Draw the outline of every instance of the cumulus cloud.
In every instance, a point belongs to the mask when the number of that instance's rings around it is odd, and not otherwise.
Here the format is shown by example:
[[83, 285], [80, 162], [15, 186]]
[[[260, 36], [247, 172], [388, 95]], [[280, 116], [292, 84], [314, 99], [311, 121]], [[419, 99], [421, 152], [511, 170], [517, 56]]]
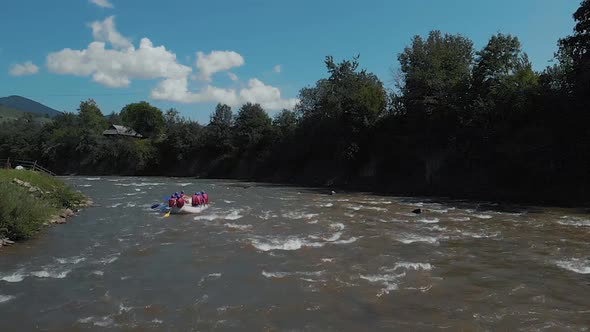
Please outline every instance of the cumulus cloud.
[[21, 64], [16, 64], [12, 65], [9, 71], [9, 73], [13, 76], [17, 76], [32, 75], [37, 73], [39, 69], [38, 66], [37, 66], [30, 61], [27, 61]]
[[125, 37], [120, 34], [116, 29], [114, 20], [114, 16], [110, 16], [103, 21], [102, 22], [98, 21], [93, 22], [89, 25], [92, 29], [93, 36], [96, 41], [109, 42], [114, 48], [124, 49], [133, 47], [132, 43]]
[[197, 59], [196, 66], [200, 71], [200, 78], [206, 81], [211, 81], [211, 76], [215, 73], [228, 70], [232, 68], [244, 65], [245, 61], [243, 57], [238, 53], [234, 51], [213, 51], [208, 55], [201, 52], [197, 52]]
[[239, 80], [238, 76], [235, 74], [231, 72], [228, 72], [228, 76], [233, 82], [234, 80], [234, 82]]
[[272, 110], [276, 110], [285, 108], [289, 109], [293, 108], [298, 101], [297, 99], [282, 99], [280, 91], [278, 88], [265, 84], [257, 79], [251, 79], [248, 84], [248, 88], [240, 90], [240, 97], [244, 102], [259, 103], [265, 108]]
[[[125, 87], [129, 85], [132, 79], [146, 79], [186, 77], [192, 72], [192, 68], [178, 63], [175, 54], [169, 51], [163, 46], [156, 46], [147, 38], [141, 39], [138, 50], [124, 37], [117, 32], [114, 23], [112, 16], [101, 22], [94, 22], [91, 27], [96, 41], [90, 43], [86, 49], [80, 50], [74, 50], [67, 48], [57, 52], [51, 53], [47, 56], [47, 67], [51, 72], [61, 74], [68, 74], [80, 76], [91, 76], [95, 82], [111, 87]], [[106, 40], [114, 47], [124, 48], [126, 49], [106, 49]]]
[[268, 85], [257, 79], [252, 79], [248, 81], [248, 86], [239, 90], [219, 88], [209, 85], [197, 92], [191, 92], [188, 88], [188, 80], [185, 78], [177, 78], [173, 79], [167, 79], [163, 81], [152, 91], [151, 96], [153, 99], [173, 101], [183, 103], [210, 102], [218, 102], [227, 104], [233, 107], [239, 106], [247, 102], [254, 103], [259, 103], [264, 108], [268, 110], [277, 110], [285, 108], [289, 109], [293, 108], [298, 101], [297, 99], [282, 99], [280, 91], [278, 88]]
[[281, 65], [275, 65], [273, 69], [274, 72], [276, 73], [280, 73], [282, 69]]
[[113, 4], [107, 0], [88, 0], [92, 3], [100, 7], [107, 8], [113, 8]]
[[[193, 74], [193, 69], [178, 62], [176, 55], [162, 46], [156, 46], [147, 38], [142, 38], [137, 49], [130, 40], [116, 30], [114, 17], [110, 16], [103, 21], [97, 21], [90, 24], [94, 40], [84, 49], [78, 50], [68, 48], [48, 54], [46, 63], [49, 71], [54, 73], [90, 77], [97, 83], [110, 87], [116, 88], [129, 86], [134, 79], [160, 79], [159, 83], [150, 91], [153, 99], [185, 103], [216, 102], [224, 103], [235, 107], [247, 102], [258, 103], [268, 110], [275, 110], [294, 107], [298, 99], [283, 99], [279, 89], [256, 79], [249, 80], [246, 86], [239, 89], [218, 87], [209, 84], [196, 91], [189, 90], [189, 79], [199, 78], [210, 82], [213, 74], [244, 65], [244, 59], [239, 53], [232, 51], [213, 51], [208, 54], [197, 52], [197, 61], [198, 75]], [[239, 81], [238, 76], [231, 72], [226, 73], [232, 81]]]

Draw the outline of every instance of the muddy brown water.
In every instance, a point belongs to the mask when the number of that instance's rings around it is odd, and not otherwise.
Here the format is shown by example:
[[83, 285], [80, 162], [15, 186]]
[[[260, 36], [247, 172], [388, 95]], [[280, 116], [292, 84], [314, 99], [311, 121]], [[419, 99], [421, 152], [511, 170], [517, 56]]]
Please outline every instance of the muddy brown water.
[[[557, 330], [587, 331], [590, 326], [590, 216], [582, 210], [499, 205], [477, 202], [379, 196], [360, 193], [325, 194], [319, 190], [227, 181], [159, 178], [107, 177], [101, 178], [69, 177], [64, 180], [93, 198], [97, 206], [85, 209], [65, 225], [52, 227], [35, 239], [0, 251], [0, 331], [42, 330], [47, 331], [107, 330], [128, 331], [159, 330], [171, 331], [250, 330], [288, 331], [461, 330], [516, 330], [520, 331]], [[149, 207], [170, 192], [204, 190], [209, 192], [213, 204], [199, 215], [165, 217]], [[426, 210], [421, 216], [410, 213], [415, 208]]]

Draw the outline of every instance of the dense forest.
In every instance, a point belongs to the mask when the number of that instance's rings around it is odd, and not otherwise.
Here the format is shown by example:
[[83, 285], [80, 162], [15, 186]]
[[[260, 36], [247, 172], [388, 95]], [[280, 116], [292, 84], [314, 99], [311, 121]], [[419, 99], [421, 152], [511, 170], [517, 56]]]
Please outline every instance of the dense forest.
[[[436, 195], [573, 204], [587, 203], [590, 190], [590, 0], [584, 0], [574, 15], [575, 25], [573, 35], [559, 39], [554, 64], [541, 72], [535, 71], [516, 36], [498, 33], [480, 50], [474, 50], [473, 42], [468, 37], [432, 31], [428, 36], [416, 36], [397, 57], [395, 90], [387, 90], [379, 78], [361, 68], [358, 57], [338, 62], [328, 55], [325, 60], [328, 76], [299, 91], [300, 103], [292, 110], [283, 110], [272, 119], [259, 104], [246, 104], [237, 110], [221, 104], [215, 108], [207, 125], [185, 119], [174, 109], [162, 111], [146, 102], [130, 103], [119, 112], [105, 116], [93, 99], [81, 102], [77, 113], [65, 113], [44, 125], [26, 118], [0, 124], [0, 157], [35, 159], [60, 174], [99, 174], [225, 177], [315, 185], [330, 185], [414, 195]], [[123, 124], [142, 134], [145, 138], [106, 137], [101, 134], [110, 124]]]

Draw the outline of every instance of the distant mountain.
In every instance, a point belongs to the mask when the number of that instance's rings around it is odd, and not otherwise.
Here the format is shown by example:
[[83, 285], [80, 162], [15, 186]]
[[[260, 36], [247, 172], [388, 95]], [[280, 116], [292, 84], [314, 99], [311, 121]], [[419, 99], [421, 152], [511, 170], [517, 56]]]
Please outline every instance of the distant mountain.
[[14, 96], [4, 97], [0, 98], [0, 106], [4, 106], [4, 108], [35, 114], [39, 116], [43, 116], [47, 115], [51, 118], [63, 113], [37, 102], [27, 98], [13, 95]]

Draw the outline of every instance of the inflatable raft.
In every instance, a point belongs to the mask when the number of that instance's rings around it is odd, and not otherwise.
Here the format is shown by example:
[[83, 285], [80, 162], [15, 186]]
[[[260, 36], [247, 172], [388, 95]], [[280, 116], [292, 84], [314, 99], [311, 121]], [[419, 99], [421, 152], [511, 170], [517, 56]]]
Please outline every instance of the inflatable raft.
[[208, 208], [208, 205], [203, 205], [194, 207], [189, 204], [185, 204], [182, 208], [174, 207], [170, 208], [170, 214], [197, 214]]

